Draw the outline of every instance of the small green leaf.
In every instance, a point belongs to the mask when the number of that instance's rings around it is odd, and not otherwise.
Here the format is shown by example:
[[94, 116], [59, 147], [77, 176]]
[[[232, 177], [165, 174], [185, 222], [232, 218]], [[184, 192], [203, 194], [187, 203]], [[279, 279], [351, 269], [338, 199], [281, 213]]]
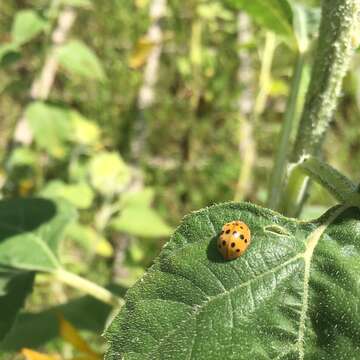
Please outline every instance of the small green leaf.
[[130, 205], [125, 208], [117, 218], [112, 221], [111, 226], [115, 229], [122, 232], [128, 233], [132, 235], [144, 237], [165, 237], [170, 235], [172, 229], [168, 226], [155, 210], [147, 206], [137, 205]]
[[93, 157], [89, 165], [89, 170], [90, 180], [95, 189], [97, 190], [102, 194], [110, 196], [123, 190], [130, 179], [130, 170], [117, 152], [106, 152], [104, 151]]
[[[228, 203], [214, 206], [195, 212], [185, 218], [152, 266], [143, 277], [127, 292], [126, 303], [107, 331], [107, 337], [110, 346], [105, 359], [112, 360], [121, 358], [141, 360], [170, 359], [174, 360], [191, 359], [203, 360], [228, 359], [246, 360], [251, 359], [351, 359], [357, 354], [360, 337], [360, 284], [358, 280], [360, 269], [360, 210], [355, 207], [338, 206], [331, 209], [318, 220], [303, 222], [282, 216], [268, 209], [245, 203]], [[252, 235], [250, 247], [245, 254], [233, 261], [225, 261], [218, 252], [217, 239], [224, 223], [239, 219], [243, 220], [250, 228]]]
[[292, 8], [288, 0], [250, 0], [252, 1], [244, 0], [228, 0], [228, 2], [237, 8], [245, 11], [253, 18], [255, 22], [269, 30], [274, 32], [287, 38], [293, 38], [292, 24], [293, 20]]
[[109, 257], [113, 255], [113, 249], [109, 241], [100, 233], [90, 226], [83, 225], [77, 222], [72, 224], [67, 228], [66, 235], [80, 245], [84, 249], [90, 252], [93, 254], [94, 252], [99, 255], [105, 257]]
[[40, 148], [49, 152], [53, 156], [62, 158], [66, 152], [64, 147], [73, 135], [72, 126], [69, 115], [69, 110], [58, 106], [50, 105], [40, 101], [36, 101], [29, 105], [26, 110], [26, 117], [28, 121], [36, 142]]
[[99, 126], [94, 122], [86, 118], [76, 111], [71, 111], [71, 119], [74, 131], [72, 140], [78, 144], [89, 146], [96, 146], [100, 141], [100, 136], [101, 132]]
[[85, 78], [98, 80], [102, 80], [106, 77], [102, 66], [100, 61], [94, 52], [86, 45], [82, 41], [72, 40], [61, 47], [58, 51], [58, 59], [60, 64], [68, 71], [72, 74], [80, 76]]
[[38, 154], [34, 151], [29, 148], [25, 147], [18, 147], [13, 150], [8, 161], [8, 166], [13, 167], [23, 166], [27, 166], [32, 167], [36, 165], [38, 161]]
[[59, 267], [59, 262], [57, 256], [59, 242], [62, 238], [66, 226], [76, 218], [76, 214], [72, 206], [66, 202], [60, 201], [51, 201], [43, 199], [27, 199], [0, 200], [0, 266], [32, 271], [52, 271]]
[[140, 191], [134, 192], [128, 192], [124, 193], [121, 199], [121, 201], [124, 207], [129, 206], [138, 206], [147, 207], [151, 206], [151, 204], [154, 198], [154, 191], [151, 187], [146, 187]]
[[11, 329], [14, 322], [19, 311], [23, 305], [26, 297], [32, 291], [33, 273], [17, 271], [6, 268], [0, 267], [0, 342]]
[[21, 45], [29, 41], [35, 37], [45, 29], [48, 25], [47, 21], [40, 17], [35, 11], [31, 10], [22, 10], [17, 12], [12, 27], [11, 33], [13, 41], [17, 44]]
[[41, 197], [46, 197], [52, 199], [61, 198], [65, 199], [79, 209], [86, 209], [90, 207], [93, 201], [94, 197], [94, 192], [88, 184], [84, 183], [71, 184], [67, 184], [59, 180], [54, 180], [47, 183], [40, 193]]
[[10, 43], [6, 44], [7, 43], [0, 45], [0, 67], [4, 67], [13, 63], [20, 59], [21, 57], [18, 44], [14, 43]]

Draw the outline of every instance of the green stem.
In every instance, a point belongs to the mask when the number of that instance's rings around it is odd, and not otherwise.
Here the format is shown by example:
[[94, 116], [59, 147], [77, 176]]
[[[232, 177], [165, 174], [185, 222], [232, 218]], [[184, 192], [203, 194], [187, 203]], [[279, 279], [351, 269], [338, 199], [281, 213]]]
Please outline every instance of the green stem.
[[268, 194], [269, 192], [267, 206], [276, 210], [282, 189], [284, 174], [288, 155], [290, 152], [290, 139], [292, 130], [296, 122], [298, 105], [301, 100], [299, 97], [300, 89], [302, 88], [304, 80], [303, 73], [305, 61], [305, 53], [298, 53], [295, 65], [290, 92], [284, 117], [284, 122], [281, 130], [279, 146], [278, 146], [274, 165], [270, 179]]
[[[322, 4], [322, 15], [317, 52], [314, 64], [310, 83], [293, 151], [291, 157], [292, 164], [289, 165], [289, 181], [282, 195], [280, 210], [288, 216], [297, 216], [300, 212], [305, 199], [308, 182], [308, 177], [300, 172], [293, 173], [296, 169], [296, 165], [303, 156], [313, 155], [318, 156], [320, 149], [330, 122], [333, 116], [341, 89], [342, 81], [349, 66], [350, 60], [354, 50], [354, 39], [359, 28], [359, 21], [358, 17], [360, 5], [358, 0], [324, 0]], [[296, 182], [293, 176], [297, 176]]]
[[113, 294], [108, 290], [94, 283], [75, 274], [60, 268], [53, 273], [56, 278], [62, 282], [70, 286], [86, 293], [103, 302], [115, 307], [120, 307], [124, 304], [124, 300], [118, 297]]

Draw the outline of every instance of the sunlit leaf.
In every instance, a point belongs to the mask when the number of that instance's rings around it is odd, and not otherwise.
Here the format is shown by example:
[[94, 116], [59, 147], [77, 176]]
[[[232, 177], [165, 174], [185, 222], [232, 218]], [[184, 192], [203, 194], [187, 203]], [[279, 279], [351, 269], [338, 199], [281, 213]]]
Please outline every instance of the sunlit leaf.
[[73, 40], [60, 47], [57, 54], [60, 63], [69, 73], [89, 79], [102, 80], [105, 78], [105, 73], [101, 63], [99, 59], [95, 53], [86, 45], [82, 41]]
[[89, 170], [90, 180], [95, 189], [105, 195], [111, 195], [121, 191], [130, 179], [130, 170], [117, 152], [101, 152], [93, 157], [89, 165]]
[[74, 130], [73, 137], [73, 141], [79, 144], [90, 146], [94, 146], [98, 144], [100, 139], [100, 129], [98, 125], [94, 122], [89, 120], [76, 111], [71, 111], [71, 118], [73, 125]]
[[45, 29], [48, 25], [47, 21], [40, 17], [35, 11], [31, 10], [19, 10], [16, 14], [12, 27], [11, 33], [13, 41], [17, 44], [21, 45], [29, 41], [35, 37]]
[[135, 205], [130, 205], [124, 208], [119, 216], [113, 220], [111, 224], [113, 228], [119, 231], [125, 232], [133, 235], [145, 237], [165, 237], [170, 235], [172, 229], [165, 222], [155, 210], [150, 207], [141, 205]]
[[26, 117], [28, 121], [36, 142], [40, 148], [45, 150], [55, 157], [62, 157], [65, 151], [64, 148], [65, 144], [72, 138], [72, 126], [69, 114], [69, 110], [65, 108], [44, 103], [44, 102], [37, 101], [30, 104], [26, 109]]
[[90, 207], [93, 201], [94, 197], [94, 193], [92, 189], [89, 185], [85, 183], [67, 184], [59, 180], [54, 180], [47, 183], [45, 187], [41, 190], [40, 194], [41, 196], [53, 199], [60, 198], [64, 198], [72, 204], [79, 209], [85, 209]]
[[122, 203], [124, 207], [129, 206], [141, 206], [146, 207], [150, 206], [154, 198], [154, 191], [151, 187], [147, 187], [139, 191], [133, 192], [126, 192], [122, 197]]
[[[143, 277], [127, 292], [125, 305], [106, 334], [110, 346], [106, 359], [192, 359], [203, 360], [222, 359], [255, 360], [266, 359], [351, 359], [359, 352], [360, 328], [360, 284], [358, 280], [360, 269], [360, 209], [353, 207], [336, 206], [319, 219], [309, 222], [303, 222], [282, 216], [268, 209], [245, 203], [228, 203], [214, 206], [195, 212], [185, 218], [152, 266]], [[224, 222], [242, 219], [250, 228], [252, 235], [250, 247], [245, 254], [232, 261], [225, 261], [217, 250], [217, 240]]]

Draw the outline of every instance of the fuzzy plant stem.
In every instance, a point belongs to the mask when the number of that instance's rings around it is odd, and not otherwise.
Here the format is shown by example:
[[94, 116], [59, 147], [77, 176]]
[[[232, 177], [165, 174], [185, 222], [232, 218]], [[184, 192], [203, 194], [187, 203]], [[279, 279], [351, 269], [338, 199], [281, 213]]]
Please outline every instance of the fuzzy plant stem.
[[301, 118], [288, 170], [288, 178], [286, 187], [282, 195], [280, 211], [289, 216], [296, 216], [300, 213], [305, 197], [308, 184], [308, 177], [301, 172], [297, 170], [297, 164], [302, 161], [303, 157], [310, 155], [319, 155], [326, 131], [333, 116], [341, 89], [342, 81], [345, 75], [355, 48], [357, 44], [354, 40], [358, 37], [359, 23], [359, 11], [360, 7], [359, 0], [322, 0], [322, 16], [319, 35], [318, 46], [304, 108]]
[[302, 85], [305, 80], [303, 75], [305, 60], [305, 53], [299, 53], [297, 55], [290, 91], [283, 124], [280, 135], [275, 160], [270, 179], [267, 206], [276, 210], [283, 185], [283, 178], [290, 147], [290, 141], [291, 133], [297, 118], [298, 118], [298, 105], [301, 100], [299, 95]]

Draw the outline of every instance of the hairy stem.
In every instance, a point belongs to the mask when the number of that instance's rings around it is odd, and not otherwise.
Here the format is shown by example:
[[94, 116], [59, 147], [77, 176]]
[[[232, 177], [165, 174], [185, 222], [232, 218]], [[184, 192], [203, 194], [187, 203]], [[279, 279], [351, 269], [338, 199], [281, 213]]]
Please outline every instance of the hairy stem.
[[[317, 52], [312, 72], [311, 79], [293, 151], [291, 157], [292, 163], [289, 167], [288, 176], [289, 180], [282, 197], [280, 210], [288, 216], [296, 216], [300, 213], [306, 194], [308, 178], [299, 172], [295, 181], [293, 172], [296, 171], [296, 165], [303, 156], [319, 154], [324, 137], [334, 113], [341, 89], [342, 81], [348, 68], [355, 45], [353, 40], [357, 35], [359, 27], [359, 11], [360, 5], [358, 0], [323, 0], [322, 5], [322, 17]], [[295, 198], [297, 202], [292, 202]]]

